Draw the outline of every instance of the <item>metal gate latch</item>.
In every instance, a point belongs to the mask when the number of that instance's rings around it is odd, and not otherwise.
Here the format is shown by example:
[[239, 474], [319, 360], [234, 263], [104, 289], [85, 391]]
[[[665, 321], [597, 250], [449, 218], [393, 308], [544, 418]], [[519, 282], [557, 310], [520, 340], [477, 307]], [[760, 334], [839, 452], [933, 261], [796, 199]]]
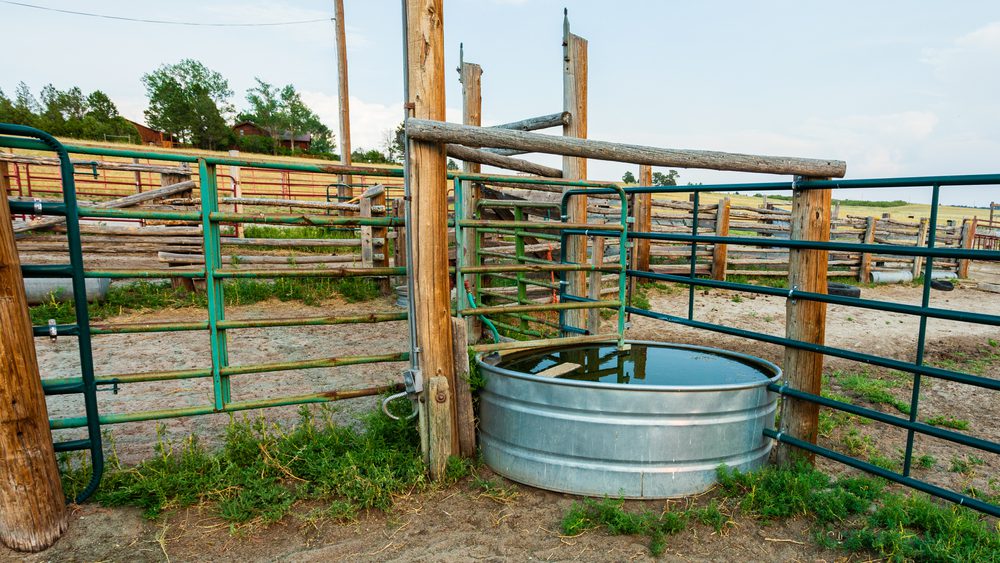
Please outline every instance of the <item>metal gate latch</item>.
[[404, 418], [408, 420], [416, 417], [418, 413], [418, 407], [417, 402], [419, 393], [423, 391], [423, 381], [421, 369], [409, 369], [403, 372], [403, 379], [405, 391], [388, 396], [382, 402], [382, 410], [385, 415], [395, 420], [402, 420], [402, 418], [394, 415], [388, 410], [388, 403], [397, 399], [408, 397], [412, 404], [412, 413]]

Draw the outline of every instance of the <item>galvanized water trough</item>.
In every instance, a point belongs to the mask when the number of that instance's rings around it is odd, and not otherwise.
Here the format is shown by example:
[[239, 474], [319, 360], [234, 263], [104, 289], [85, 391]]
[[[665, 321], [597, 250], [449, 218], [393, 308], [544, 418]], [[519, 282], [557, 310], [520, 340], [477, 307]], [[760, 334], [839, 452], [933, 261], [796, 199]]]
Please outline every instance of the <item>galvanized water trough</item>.
[[633, 341], [628, 351], [618, 351], [613, 342], [477, 356], [476, 361], [486, 380], [480, 403], [480, 441], [485, 463], [498, 473], [518, 482], [550, 490], [584, 495], [635, 498], [667, 498], [703, 492], [715, 482], [717, 467], [722, 464], [748, 471], [764, 464], [772, 443], [761, 434], [764, 427], [773, 427], [777, 396], [765, 387], [782, 376], [779, 368], [770, 362], [744, 354], [698, 346]]

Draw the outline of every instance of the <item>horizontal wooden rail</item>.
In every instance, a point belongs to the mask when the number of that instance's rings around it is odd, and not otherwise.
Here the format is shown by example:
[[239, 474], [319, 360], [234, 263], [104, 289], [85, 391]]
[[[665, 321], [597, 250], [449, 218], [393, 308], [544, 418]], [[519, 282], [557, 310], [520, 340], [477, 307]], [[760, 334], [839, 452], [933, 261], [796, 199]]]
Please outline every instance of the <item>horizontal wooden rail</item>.
[[775, 156], [768, 156], [685, 149], [667, 149], [586, 139], [553, 136], [513, 130], [476, 127], [422, 119], [411, 118], [406, 121], [406, 133], [410, 138], [430, 142], [459, 144], [471, 147], [505, 148], [626, 163], [747, 172], [842, 178], [846, 173], [846, 163], [842, 161]]

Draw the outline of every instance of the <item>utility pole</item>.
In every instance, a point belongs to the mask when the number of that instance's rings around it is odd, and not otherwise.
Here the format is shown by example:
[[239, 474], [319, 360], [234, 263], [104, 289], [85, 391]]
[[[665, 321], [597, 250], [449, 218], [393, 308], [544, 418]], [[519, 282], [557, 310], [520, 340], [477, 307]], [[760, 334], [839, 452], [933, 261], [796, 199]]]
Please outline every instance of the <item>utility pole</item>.
[[[339, 130], [340, 160], [343, 165], [351, 165], [351, 153], [347, 57], [344, 17], [344, 7], [343, 0], [334, 0], [337, 55], [338, 81], [339, 120]], [[342, 175], [340, 179], [341, 184], [347, 185], [338, 187], [338, 196], [342, 202], [345, 196], [348, 200], [354, 197], [351, 175]]]

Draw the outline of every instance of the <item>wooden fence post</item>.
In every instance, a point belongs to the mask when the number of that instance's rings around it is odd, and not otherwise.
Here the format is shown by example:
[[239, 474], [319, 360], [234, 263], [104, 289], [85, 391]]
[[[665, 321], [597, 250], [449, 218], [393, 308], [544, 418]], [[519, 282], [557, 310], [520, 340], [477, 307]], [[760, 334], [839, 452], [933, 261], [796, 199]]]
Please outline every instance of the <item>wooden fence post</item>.
[[[413, 305], [418, 363], [430, 391], [423, 396], [430, 421], [425, 431], [429, 439], [430, 467], [435, 468], [446, 462], [434, 456], [458, 454], [457, 414], [454, 398], [454, 365], [450, 297], [450, 285], [447, 224], [448, 214], [446, 154], [444, 146], [439, 143], [410, 140], [409, 180], [412, 197], [410, 212], [413, 234], [411, 259], [414, 293], [408, 296]], [[443, 0], [406, 0], [409, 90], [406, 103], [413, 117], [441, 121], [445, 120]]]
[[[635, 217], [634, 230], [638, 232], [652, 232], [652, 193], [636, 194], [634, 217]], [[634, 267], [638, 270], [648, 271], [650, 266], [651, 241], [647, 239], [639, 239], [634, 241]], [[639, 186], [652, 186], [652, 166], [641, 165], [639, 169]]]
[[[481, 87], [482, 69], [479, 65], [462, 61], [460, 69], [460, 79], [463, 95], [463, 124], [480, 126], [482, 106]], [[461, 185], [463, 201], [463, 216], [467, 219], [474, 218], [481, 195], [481, 185], [464, 180]], [[464, 229], [463, 234], [463, 262], [467, 265], [479, 265], [478, 254], [480, 235], [476, 229]], [[466, 317], [465, 329], [470, 342], [478, 342], [482, 331], [481, 320], [477, 315]], [[482, 170], [480, 164], [463, 160], [463, 173], [478, 173]], [[476, 282], [471, 289], [478, 295], [479, 276], [472, 276]], [[471, 305], [467, 302], [459, 304], [459, 308], [467, 308]], [[459, 295], [466, 295], [460, 291]]]
[[[919, 247], [924, 247], [927, 245], [928, 229], [929, 219], [925, 217], [920, 219], [918, 230], [916, 246]], [[916, 255], [913, 260], [912, 272], [912, 276], [915, 281], [920, 276], [923, 269], [923, 262], [924, 258]]]
[[[362, 267], [367, 268], [373, 267], [374, 254], [373, 247], [373, 229], [371, 225], [362, 225], [360, 228], [360, 246]], [[372, 219], [372, 200], [365, 192], [359, 200], [359, 216], [363, 219]]]
[[[830, 241], [831, 189], [795, 189], [793, 195], [790, 234], [790, 240]], [[824, 345], [825, 337], [826, 303], [795, 299], [794, 295], [786, 302], [786, 338]], [[827, 293], [828, 251], [790, 249], [788, 286], [795, 291]], [[786, 346], [784, 354], [784, 378], [792, 388], [817, 395], [821, 393], [824, 355]], [[785, 396], [782, 401], [779, 432], [812, 443], [817, 443], [819, 406], [815, 403], [793, 399]], [[814, 455], [798, 450], [786, 444], [778, 444], [777, 461], [785, 465], [799, 457], [814, 463]]]
[[39, 551], [52, 545], [67, 529], [67, 515], [39, 371], [18, 253], [15, 243], [7, 197], [9, 187], [5, 167], [0, 172], [0, 444], [0, 542], [13, 549], [24, 551]]
[[[602, 266], [604, 261], [605, 239], [603, 236], [594, 236], [591, 256], [591, 264], [596, 268]], [[602, 272], [596, 269], [589, 274], [588, 298], [597, 301], [601, 300], [601, 284]], [[601, 322], [600, 309], [589, 309], [587, 312], [587, 329], [590, 334], [599, 334]]]
[[[722, 244], [716, 243], [713, 249], [713, 259], [711, 273], [713, 280], [726, 280], [727, 274], [726, 275], [728, 257], [727, 244]], [[729, 229], [731, 204], [731, 200], [727, 197], [719, 201], [716, 219], [716, 236], [729, 236]]]
[[[405, 226], [399, 226], [394, 228], [395, 236], [395, 241], [393, 249], [393, 265], [396, 267], [407, 267], [407, 256], [408, 242], [406, 236], [406, 230]], [[405, 213], [404, 206], [406, 203], [403, 199], [399, 198], [392, 201], [392, 216], [397, 219], [401, 220], [405, 219]], [[395, 284], [406, 284], [406, 277], [402, 276], [391, 283]]]
[[469, 339], [463, 321], [457, 318], [452, 318], [453, 326], [455, 377], [456, 386], [455, 394], [458, 423], [457, 430], [461, 457], [472, 458], [476, 453], [475, 416], [473, 407], [472, 392], [469, 379], [470, 374]]
[[[569, 124], [563, 126], [563, 137], [587, 138], [587, 106], [588, 44], [586, 40], [570, 32], [568, 16], [564, 16], [563, 110], [570, 114]], [[566, 261], [572, 263], [585, 264], [587, 256], [587, 241], [585, 237], [571, 236], [562, 250]], [[573, 180], [582, 180], [587, 178], [587, 162], [585, 158], [564, 156], [562, 160], [563, 178]], [[582, 195], [571, 198], [567, 207], [568, 222], [585, 223], [587, 219], [587, 198]], [[587, 280], [586, 271], [566, 272], [567, 294], [581, 296], [586, 292]], [[568, 326], [583, 327], [586, 323], [586, 309], [565, 311], [565, 321]]]
[[[871, 263], [872, 255], [868, 252], [862, 252], [860, 258], [858, 273], [858, 281], [862, 283], [866, 283], [870, 281], [871, 269]], [[874, 243], [875, 237], [876, 219], [870, 216], [866, 218], [866, 227], [861, 242], [864, 244], [870, 244]]]
[[[963, 226], [961, 242], [962, 248], [971, 249], [974, 243], [977, 226], [978, 218], [974, 216], [970, 219], [963, 220]], [[961, 259], [958, 261], [957, 276], [962, 279], [967, 279], [969, 275], [969, 271], [971, 260], [967, 259]]]

